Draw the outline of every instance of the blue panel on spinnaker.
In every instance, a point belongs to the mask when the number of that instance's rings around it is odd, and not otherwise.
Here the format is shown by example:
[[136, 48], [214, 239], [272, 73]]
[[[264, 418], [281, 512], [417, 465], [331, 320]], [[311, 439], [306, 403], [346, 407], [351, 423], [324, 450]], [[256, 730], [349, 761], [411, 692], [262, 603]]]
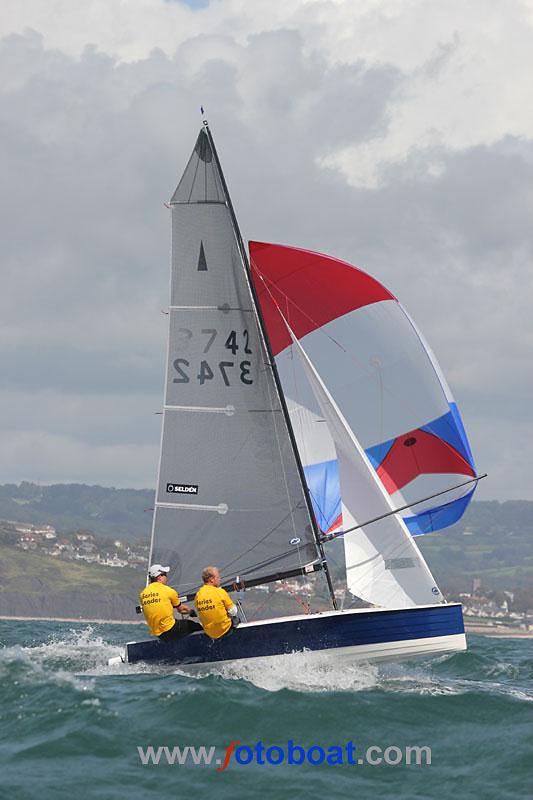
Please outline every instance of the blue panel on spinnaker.
[[395, 439], [390, 439], [390, 440], [368, 448], [365, 451], [373, 467], [377, 470], [379, 466], [385, 458], [394, 443]]
[[471, 499], [475, 489], [473, 489], [466, 495], [449, 503], [441, 505], [420, 514], [409, 517], [404, 517], [404, 521], [410, 532], [414, 536], [435, 532], [451, 525], [458, 521], [462, 516]]
[[475, 470], [475, 466], [473, 456], [468, 439], [460, 413], [456, 403], [454, 401], [450, 401], [449, 403], [452, 415], [453, 415], [456, 426], [459, 431], [467, 453], [469, 462]]
[[304, 466], [304, 471], [318, 524], [322, 532], [326, 533], [340, 516], [341, 512], [341, 503], [338, 464], [337, 460], [331, 460], [323, 463]]

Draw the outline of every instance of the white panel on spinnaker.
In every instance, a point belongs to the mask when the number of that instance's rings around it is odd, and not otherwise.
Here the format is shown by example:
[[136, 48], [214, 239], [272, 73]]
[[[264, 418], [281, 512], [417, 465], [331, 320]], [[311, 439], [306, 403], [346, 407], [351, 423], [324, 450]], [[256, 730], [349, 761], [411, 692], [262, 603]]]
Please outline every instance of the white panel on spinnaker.
[[[347, 583], [352, 593], [372, 604], [387, 607], [409, 607], [442, 601], [442, 596], [430, 571], [400, 516], [393, 514], [384, 519], [344, 535]], [[393, 510], [389, 496], [374, 471], [365, 453], [298, 340], [293, 336], [293, 344], [302, 361], [310, 384], [324, 416], [335, 445], [339, 467], [343, 518], [345, 530], [387, 513]]]
[[313, 364], [320, 370], [320, 375], [364, 448], [384, 442], [428, 423], [449, 411], [448, 401], [442, 386], [419, 337], [397, 301], [386, 300], [356, 310], [333, 321], [304, 337], [301, 342]]

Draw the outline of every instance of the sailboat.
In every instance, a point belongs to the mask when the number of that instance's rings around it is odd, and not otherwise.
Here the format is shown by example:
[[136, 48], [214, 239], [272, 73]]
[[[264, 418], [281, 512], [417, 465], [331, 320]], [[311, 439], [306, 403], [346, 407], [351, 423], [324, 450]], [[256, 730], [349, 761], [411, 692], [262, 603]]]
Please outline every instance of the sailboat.
[[[415, 541], [416, 536], [439, 530], [461, 518], [479, 479], [459, 412], [433, 354], [397, 298], [373, 277], [344, 261], [308, 250], [258, 242], [244, 246], [210, 127], [205, 120], [189, 161], [169, 204], [172, 217], [172, 250], [167, 367], [160, 456], [149, 561], [171, 566], [168, 581], [185, 601], [193, 599], [205, 564], [217, 564], [226, 590], [245, 592], [252, 587], [316, 572], [327, 588], [330, 610], [242, 623], [232, 635], [215, 641], [199, 631], [170, 644], [155, 639], [127, 644], [126, 661], [196, 665], [268, 657], [300, 651], [358, 661], [378, 661], [465, 650], [466, 644], [461, 606], [444, 598]], [[344, 542], [345, 588], [358, 599], [359, 607], [339, 609], [328, 559], [332, 539]]]

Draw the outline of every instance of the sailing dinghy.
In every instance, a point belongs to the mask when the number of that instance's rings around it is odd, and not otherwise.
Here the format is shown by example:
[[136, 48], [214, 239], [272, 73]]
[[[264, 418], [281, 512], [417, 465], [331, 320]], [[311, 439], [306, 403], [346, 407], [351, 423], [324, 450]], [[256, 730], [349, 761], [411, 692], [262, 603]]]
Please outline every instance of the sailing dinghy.
[[[467, 649], [460, 604], [447, 604], [413, 537], [451, 525], [464, 513], [478, 479], [460, 415], [443, 376], [424, 339], [396, 298], [373, 277], [335, 258], [296, 248], [253, 242], [247, 255], [209, 126], [205, 121], [184, 173], [170, 201], [172, 220], [172, 254], [167, 365], [160, 460], [153, 523], [150, 561], [170, 565], [169, 582], [184, 599], [193, 599], [205, 564], [217, 564], [228, 591], [321, 572], [327, 585], [332, 610], [243, 623], [231, 635], [215, 641], [200, 631], [170, 644], [154, 639], [127, 644], [125, 660], [195, 665], [308, 651], [348, 660], [391, 660]], [[341, 537], [344, 544], [346, 588], [368, 606], [338, 611], [328, 560], [329, 541]]]

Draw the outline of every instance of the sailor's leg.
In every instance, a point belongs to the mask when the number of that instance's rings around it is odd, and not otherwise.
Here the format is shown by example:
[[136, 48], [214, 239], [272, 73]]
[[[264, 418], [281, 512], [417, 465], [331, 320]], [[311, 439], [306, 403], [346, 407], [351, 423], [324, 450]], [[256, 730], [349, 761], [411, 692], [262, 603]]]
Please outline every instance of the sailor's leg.
[[197, 631], [203, 631], [202, 627], [199, 623], [193, 622], [190, 620], [180, 619], [182, 620], [176, 620], [174, 626], [169, 630], [165, 632], [158, 637], [161, 641], [165, 642], [177, 640]]

